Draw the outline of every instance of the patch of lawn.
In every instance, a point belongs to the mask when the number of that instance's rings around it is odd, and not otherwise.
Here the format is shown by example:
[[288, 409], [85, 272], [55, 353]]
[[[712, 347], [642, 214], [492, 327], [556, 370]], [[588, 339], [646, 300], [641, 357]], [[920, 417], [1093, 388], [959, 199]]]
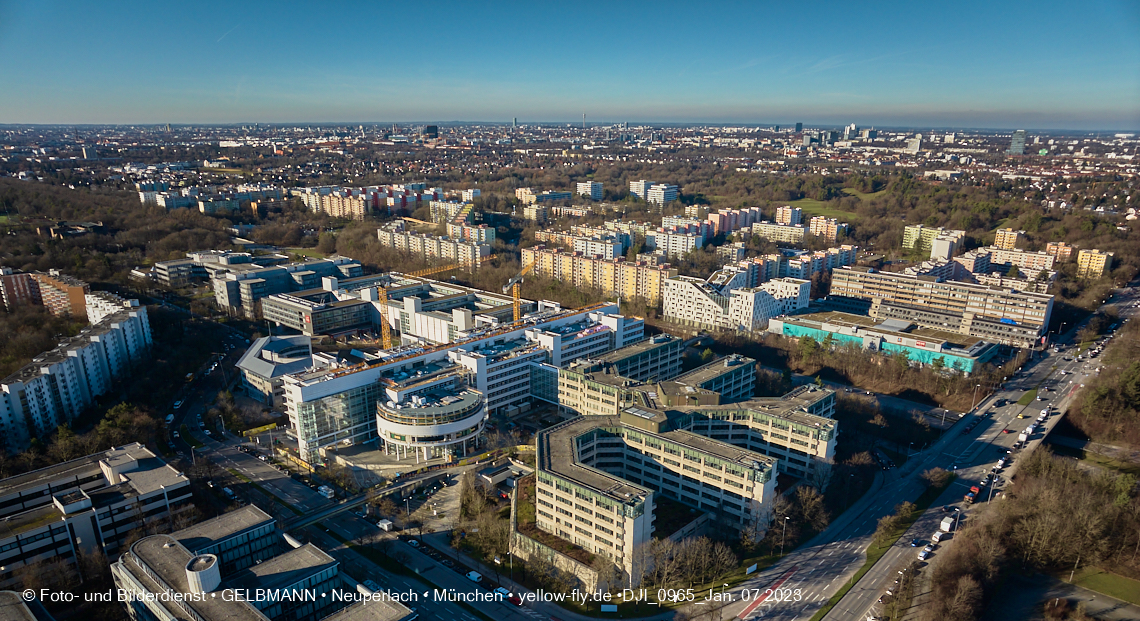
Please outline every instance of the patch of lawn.
[[813, 216], [824, 216], [830, 218], [834, 218], [844, 221], [856, 221], [860, 219], [858, 215], [848, 212], [828, 207], [825, 203], [812, 199], [800, 199], [795, 201], [790, 201], [788, 204], [802, 209], [806, 218]]
[[1073, 457], [1104, 469], [1129, 474], [1140, 477], [1140, 464], [1120, 461], [1097, 453], [1064, 445], [1049, 443], [1050, 450], [1057, 454]]
[[1074, 577], [1073, 583], [1081, 587], [1124, 601], [1140, 606], [1140, 581], [1113, 574], [1096, 567], [1088, 567], [1078, 571]]
[[189, 431], [188, 427], [185, 424], [180, 427], [180, 438], [187, 443], [194, 449], [201, 448], [205, 445], [197, 440]]
[[288, 253], [305, 257], [322, 259], [327, 257], [326, 253], [319, 252], [314, 248], [301, 248], [287, 248], [284, 250]]
[[885, 193], [885, 190], [881, 190], [877, 192], [869, 193], [860, 192], [850, 188], [844, 188], [842, 191], [846, 194], [856, 197], [863, 201], [867, 201], [880, 196]]
[[893, 460], [897, 466], [902, 466], [908, 460], [908, 456], [904, 453], [898, 452], [888, 449], [880, 447], [879, 450], [881, 451]]
[[1018, 405], [1027, 406], [1034, 402], [1037, 396], [1038, 391], [1036, 388], [1026, 392], [1017, 402]]

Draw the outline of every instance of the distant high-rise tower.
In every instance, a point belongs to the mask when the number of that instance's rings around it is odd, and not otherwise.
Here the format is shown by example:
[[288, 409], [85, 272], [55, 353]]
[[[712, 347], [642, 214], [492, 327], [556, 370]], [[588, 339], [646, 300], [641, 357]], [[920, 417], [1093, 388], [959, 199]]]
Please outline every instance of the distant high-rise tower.
[[438, 126], [434, 125], [426, 125], [423, 131], [423, 135], [425, 138], [434, 139], [438, 138], [439, 134]]
[[798, 121], [795, 125], [795, 132], [797, 133], [801, 133], [803, 129], [803, 123]]
[[1010, 147], [1008, 151], [1009, 154], [1018, 155], [1023, 155], [1025, 148], [1026, 130], [1017, 130], [1012, 134]]
[[586, 116], [584, 112], [582, 115], [582, 129], [585, 129], [586, 127]]
[[516, 129], [517, 131], [517, 117], [514, 117], [513, 120], [513, 129]]

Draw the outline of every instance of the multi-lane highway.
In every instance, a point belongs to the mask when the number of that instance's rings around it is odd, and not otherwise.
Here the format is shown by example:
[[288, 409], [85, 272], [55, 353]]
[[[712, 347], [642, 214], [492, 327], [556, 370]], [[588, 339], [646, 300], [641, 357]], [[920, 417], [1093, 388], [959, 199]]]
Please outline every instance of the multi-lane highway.
[[[864, 498], [840, 517], [824, 533], [742, 585], [750, 597], [741, 601], [742, 589], [735, 590], [736, 600], [725, 612], [743, 618], [784, 619], [790, 621], [809, 618], [833, 595], [851, 579], [861, 566], [880, 517], [891, 514], [898, 503], [915, 500], [925, 488], [919, 476], [927, 468], [940, 467], [955, 471], [959, 478], [879, 562], [852, 589], [825, 619], [864, 620], [884, 591], [893, 581], [898, 569], [917, 559], [918, 549], [910, 546], [911, 539], [927, 539], [937, 528], [945, 504], [960, 501], [968, 488], [982, 480], [993, 464], [1011, 448], [1020, 435], [1046, 406], [1063, 411], [1080, 385], [1096, 371], [1098, 360], [1078, 359], [1076, 345], [1063, 345], [1063, 351], [1046, 350], [963, 418], [936, 443], [910, 459], [900, 468], [885, 472]], [[1119, 305], [1122, 319], [1132, 316], [1140, 293], [1132, 289], [1120, 292], [1109, 302]], [[1028, 392], [1037, 388], [1043, 398], [1021, 406], [1017, 402]], [[999, 476], [999, 489], [1016, 468], [1016, 463]], [[1061, 417], [1055, 413], [1044, 426], [1048, 431]], [[1045, 436], [1040, 428], [1031, 439], [1031, 447]], [[1083, 326], [1075, 326], [1066, 334], [1070, 337]], [[1009, 404], [996, 408], [998, 400], [1006, 400]]]

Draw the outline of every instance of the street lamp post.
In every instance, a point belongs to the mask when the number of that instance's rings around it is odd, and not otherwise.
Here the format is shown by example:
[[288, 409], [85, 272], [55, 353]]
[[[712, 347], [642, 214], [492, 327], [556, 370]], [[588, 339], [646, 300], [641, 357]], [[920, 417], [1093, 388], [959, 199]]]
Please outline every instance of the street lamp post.
[[784, 554], [784, 546], [786, 539], [786, 529], [787, 523], [791, 517], [785, 516], [783, 524], [783, 531], [781, 543], [781, 559]]
[[981, 384], [976, 384], [972, 401], [972, 405], [971, 410], [975, 409], [977, 405], [977, 391], [979, 387], [980, 389]]

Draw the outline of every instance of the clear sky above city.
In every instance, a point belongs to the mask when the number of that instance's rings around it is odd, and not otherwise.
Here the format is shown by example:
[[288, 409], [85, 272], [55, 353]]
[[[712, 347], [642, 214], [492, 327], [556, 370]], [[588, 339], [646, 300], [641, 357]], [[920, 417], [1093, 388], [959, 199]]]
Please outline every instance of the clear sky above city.
[[1140, 129], [1140, 3], [1135, 0], [1064, 2], [596, 2], [77, 2], [0, 0], [0, 123], [157, 123], [446, 121], [555, 121], [640, 122], [788, 123], [991, 128]]

